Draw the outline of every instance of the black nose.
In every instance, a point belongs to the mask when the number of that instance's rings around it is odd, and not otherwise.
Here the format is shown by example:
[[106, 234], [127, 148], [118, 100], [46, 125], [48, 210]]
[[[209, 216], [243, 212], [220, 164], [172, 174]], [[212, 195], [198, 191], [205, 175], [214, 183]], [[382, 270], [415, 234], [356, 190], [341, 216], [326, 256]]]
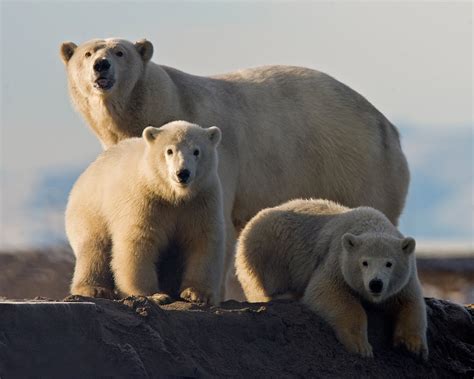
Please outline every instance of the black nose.
[[186, 169], [182, 169], [184, 170], [179, 170], [176, 172], [176, 176], [178, 177], [180, 183], [186, 183], [189, 178], [190, 174], [190, 171]]
[[95, 63], [93, 67], [95, 71], [100, 73], [108, 70], [110, 67], [111, 66], [109, 61], [105, 58], [99, 58]]
[[373, 293], [377, 293], [377, 294], [381, 292], [383, 288], [383, 282], [379, 279], [374, 279], [369, 282], [369, 288]]

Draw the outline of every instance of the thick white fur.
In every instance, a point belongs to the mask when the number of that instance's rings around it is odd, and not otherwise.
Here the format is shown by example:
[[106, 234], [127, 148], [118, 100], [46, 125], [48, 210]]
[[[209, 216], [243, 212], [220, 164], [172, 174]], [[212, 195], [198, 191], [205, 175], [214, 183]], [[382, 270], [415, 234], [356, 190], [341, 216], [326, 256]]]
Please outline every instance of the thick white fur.
[[[235, 237], [245, 225], [259, 210], [279, 204], [290, 199], [302, 197], [327, 198], [351, 207], [366, 205], [383, 211], [391, 221], [396, 224], [403, 208], [409, 181], [409, 173], [396, 128], [362, 96], [328, 75], [308, 68], [284, 66], [268, 66], [243, 70], [219, 76], [203, 77], [192, 75], [151, 62], [153, 47], [150, 42], [144, 40], [134, 43], [119, 39], [96, 39], [77, 46], [70, 42], [62, 44], [61, 55], [66, 65], [70, 93], [74, 106], [84, 117], [105, 148], [109, 147], [126, 138], [139, 136], [147, 125], [159, 126], [174, 119], [186, 120], [202, 125], [219, 125], [223, 133], [223, 141], [219, 148], [219, 173], [223, 187], [227, 240], [227, 268], [234, 257]], [[116, 84], [107, 91], [93, 88], [97, 75], [92, 68], [97, 59], [107, 58], [112, 64], [107, 77]]]
[[[103, 152], [79, 178], [71, 192], [66, 212], [66, 229], [69, 240], [76, 256], [76, 265], [70, 293], [79, 295], [113, 297], [114, 283], [120, 296], [137, 295], [152, 296], [159, 302], [170, 301], [168, 296], [159, 290], [156, 266], [161, 252], [166, 251], [172, 241], [178, 244], [185, 263], [181, 288], [181, 297], [192, 301], [216, 303], [220, 301], [224, 265], [225, 237], [221, 183], [218, 176], [217, 146], [220, 140], [220, 130], [214, 127], [206, 129], [178, 120], [158, 129], [150, 127], [143, 132], [143, 138], [127, 139]], [[188, 186], [177, 183], [176, 170], [187, 168], [191, 173]], [[173, 150], [173, 155], [167, 154], [167, 150]], [[199, 156], [193, 155], [196, 150], [200, 152]]]
[[[372, 208], [364, 207], [350, 209], [328, 200], [295, 200], [276, 207], [260, 211], [246, 226], [239, 237], [236, 258], [236, 271], [248, 301], [259, 302], [288, 297], [299, 299], [326, 320], [334, 329], [338, 338], [348, 350], [366, 356], [372, 356], [372, 348], [367, 339], [367, 317], [360, 300], [368, 301], [389, 310], [395, 319], [394, 345], [404, 344], [410, 351], [427, 358], [428, 352], [426, 337], [427, 322], [425, 304], [417, 274], [414, 252], [415, 242], [412, 238], [404, 238], [382, 213]], [[370, 281], [377, 279], [383, 281], [383, 291], [374, 295], [369, 286]]]

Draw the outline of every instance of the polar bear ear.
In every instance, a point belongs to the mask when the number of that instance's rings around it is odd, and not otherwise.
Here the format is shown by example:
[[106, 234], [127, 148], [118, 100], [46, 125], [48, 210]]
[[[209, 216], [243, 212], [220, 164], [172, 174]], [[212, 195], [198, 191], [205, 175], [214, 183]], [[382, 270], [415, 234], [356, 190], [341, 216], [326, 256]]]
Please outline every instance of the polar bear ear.
[[356, 236], [350, 233], [347, 233], [342, 236], [342, 244], [344, 248], [346, 251], [351, 252], [355, 250], [360, 244], [360, 239]]
[[404, 253], [405, 253], [408, 255], [412, 254], [415, 250], [416, 245], [416, 241], [412, 238], [411, 237], [407, 237], [401, 240], [401, 247]]
[[142, 58], [143, 62], [148, 62], [151, 58], [153, 54], [154, 49], [152, 43], [150, 42], [145, 39], [140, 39], [142, 40], [137, 41], [134, 45], [136, 49]]
[[73, 55], [77, 47], [76, 43], [70, 42], [63, 42], [60, 48], [60, 51], [61, 57], [64, 63], [67, 64]]
[[158, 134], [161, 132], [160, 129], [151, 126], [147, 126], [149, 127], [145, 128], [142, 134], [143, 139], [149, 144], [153, 143], [155, 140]]
[[214, 146], [216, 146], [220, 143], [222, 134], [220, 129], [216, 126], [211, 126], [213, 127], [209, 127], [206, 131], [210, 140]]

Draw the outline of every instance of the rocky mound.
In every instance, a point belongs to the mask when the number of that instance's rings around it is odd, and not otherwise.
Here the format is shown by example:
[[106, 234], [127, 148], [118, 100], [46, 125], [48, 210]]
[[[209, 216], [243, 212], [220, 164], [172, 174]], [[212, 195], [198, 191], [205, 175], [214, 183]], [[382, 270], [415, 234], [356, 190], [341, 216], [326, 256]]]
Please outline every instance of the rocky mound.
[[107, 376], [122, 377], [320, 377], [328, 378], [383, 377], [474, 377], [474, 310], [441, 300], [428, 299], [430, 360], [424, 362], [401, 350], [391, 348], [391, 323], [377, 310], [369, 310], [369, 339], [374, 348], [375, 359], [364, 359], [346, 352], [336, 339], [331, 329], [319, 318], [303, 306], [293, 302], [274, 302], [266, 304], [227, 302], [218, 307], [203, 307], [181, 302], [159, 307], [142, 298], [130, 298], [120, 301], [69, 297], [68, 302], [0, 303], [0, 377], [57, 377], [78, 378]]

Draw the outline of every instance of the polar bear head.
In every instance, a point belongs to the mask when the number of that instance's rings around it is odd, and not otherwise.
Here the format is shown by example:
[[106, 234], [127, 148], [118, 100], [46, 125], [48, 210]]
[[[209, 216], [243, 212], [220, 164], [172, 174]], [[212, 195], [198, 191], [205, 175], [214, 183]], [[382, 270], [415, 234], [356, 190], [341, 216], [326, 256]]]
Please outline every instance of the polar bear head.
[[134, 43], [121, 39], [93, 39], [78, 46], [72, 42], [64, 42], [61, 46], [60, 51], [61, 57], [67, 68], [70, 90], [79, 92], [84, 97], [95, 95], [106, 97], [116, 93], [122, 96], [131, 92], [142, 75], [146, 66], [153, 54], [153, 45], [148, 40], [141, 40]]
[[217, 177], [217, 166], [218, 162], [217, 147], [221, 139], [221, 132], [219, 128], [214, 126], [206, 129], [194, 124], [183, 121], [174, 121], [159, 128], [147, 127], [143, 132], [143, 138], [146, 143], [145, 159], [150, 180], [154, 182], [161, 195], [167, 198], [177, 200], [185, 200], [191, 197], [205, 187], [214, 185]]
[[410, 237], [404, 238], [382, 233], [365, 233], [358, 235], [347, 233], [342, 236], [342, 255], [341, 259], [342, 271], [345, 280], [349, 286], [367, 300], [376, 303], [381, 302], [400, 291], [407, 283], [412, 274], [414, 263], [415, 240]]

